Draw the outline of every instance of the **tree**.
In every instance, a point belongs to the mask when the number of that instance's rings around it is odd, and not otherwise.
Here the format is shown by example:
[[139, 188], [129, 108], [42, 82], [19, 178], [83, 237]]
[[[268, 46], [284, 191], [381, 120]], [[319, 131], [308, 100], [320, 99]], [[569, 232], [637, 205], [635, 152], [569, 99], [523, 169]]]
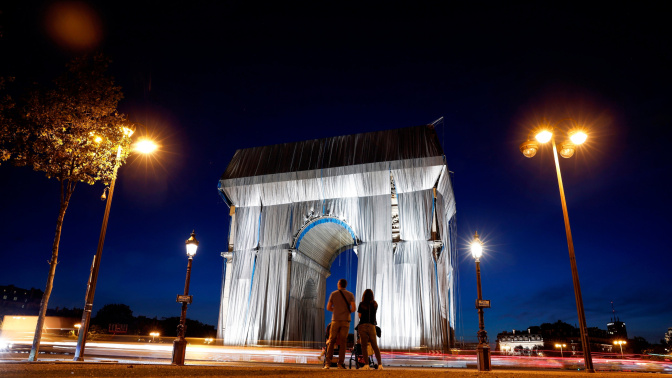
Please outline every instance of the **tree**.
[[21, 117], [3, 121], [3, 125], [12, 124], [11, 141], [2, 141], [4, 146], [10, 146], [3, 151], [3, 158], [8, 157], [18, 166], [31, 166], [34, 170], [44, 172], [48, 178], [54, 178], [60, 182], [60, 205], [56, 223], [55, 234], [46, 286], [40, 307], [39, 315], [29, 361], [35, 361], [38, 353], [44, 319], [53, 285], [53, 281], [58, 260], [59, 245], [65, 212], [77, 183], [82, 182], [90, 184], [100, 181], [108, 182], [112, 179], [113, 167], [124, 162], [128, 154], [130, 143], [130, 134], [125, 116], [117, 112], [117, 104], [123, 97], [120, 87], [115, 85], [112, 77], [106, 74], [109, 60], [101, 55], [74, 59], [68, 64], [66, 72], [56, 80], [51, 88], [35, 90], [28, 95], [18, 112]]
[[122, 304], [107, 304], [100, 309], [93, 320], [93, 323], [98, 325], [107, 330], [109, 324], [124, 324], [129, 325], [133, 323], [135, 319], [133, 316], [133, 312], [128, 305]]
[[632, 348], [633, 353], [638, 354], [646, 353], [648, 349], [652, 348], [651, 347], [651, 344], [644, 338], [640, 336], [636, 336], [634, 337], [628, 341], [630, 348]]
[[9, 159], [11, 155], [11, 144], [13, 132], [12, 132], [15, 127], [14, 120], [15, 118], [12, 113], [15, 109], [15, 103], [11, 95], [6, 92], [6, 83], [14, 81], [12, 77], [4, 78], [6, 77], [0, 77], [0, 163]]

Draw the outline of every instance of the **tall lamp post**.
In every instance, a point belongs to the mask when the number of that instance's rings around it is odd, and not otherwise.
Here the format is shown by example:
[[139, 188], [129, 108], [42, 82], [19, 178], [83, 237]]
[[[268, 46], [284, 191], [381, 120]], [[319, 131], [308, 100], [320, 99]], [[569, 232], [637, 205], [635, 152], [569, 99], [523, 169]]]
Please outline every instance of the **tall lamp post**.
[[479, 330], [477, 335], [479, 342], [477, 349], [477, 362], [479, 371], [491, 371], [491, 366], [490, 347], [488, 341], [487, 332], [484, 327], [484, 315], [483, 308], [490, 308], [490, 300], [482, 300], [482, 294], [480, 274], [480, 261], [483, 251], [483, 245], [476, 231], [473, 241], [471, 243], [471, 253], [476, 265], [477, 285], [477, 296], [476, 307], [478, 311], [479, 319]]
[[627, 342], [623, 340], [617, 340], [613, 342], [615, 345], [619, 345], [620, 347], [621, 357], [624, 358], [623, 356], [623, 352], [622, 345], [627, 344]]
[[559, 343], [555, 344], [556, 349], [557, 348], [560, 348], [561, 352], [561, 358], [564, 358], [563, 352], [563, 348], [567, 347], [566, 346], [566, 344], [560, 344]]
[[[116, 162], [113, 171], [112, 179], [107, 194], [104, 190], [101, 200], [107, 199], [97, 250], [92, 265], [85, 298], [85, 305], [82, 317], [80, 329], [74, 357], [74, 361], [83, 361], [87, 336], [90, 324], [91, 315], [102, 254], [108, 221], [118, 170], [120, 166], [120, 159], [122, 152], [121, 146], [117, 147]], [[148, 154], [156, 150], [158, 146], [152, 142], [147, 140], [142, 140], [135, 144], [134, 150], [144, 154]], [[124, 127], [124, 132], [130, 137], [135, 131]]]
[[[563, 214], [571, 268], [580, 329], [581, 339], [585, 363], [586, 372], [595, 372], [593, 365], [590, 349], [585, 316], [576, 262], [573, 243], [568, 214], [558, 157], [558, 152], [555, 140], [555, 134], [556, 128], [563, 122], [568, 121], [575, 122], [570, 118], [560, 119], [554, 126], [542, 126], [535, 136], [536, 141], [530, 138], [520, 146], [520, 150], [525, 157], [532, 158], [536, 153], [539, 147], [539, 143], [545, 144], [551, 140], [553, 149], [553, 155], [555, 163]], [[587, 138], [586, 133], [578, 128], [571, 128], [568, 133], [569, 139], [561, 144], [559, 154], [564, 158], [570, 158], [574, 153], [578, 146], [584, 143]]]
[[185, 361], [186, 343], [185, 337], [186, 325], [185, 326], [186, 319], [187, 305], [192, 302], [192, 296], [188, 294], [193, 257], [196, 253], [199, 242], [196, 239], [194, 230], [192, 232], [190, 238], [185, 241], [188, 258], [188, 262], [187, 269], [184, 292], [184, 295], [177, 295], [177, 302], [182, 303], [180, 322], [177, 329], [178, 331], [178, 338], [174, 341], [174, 345], [172, 359], [172, 365], [183, 366]]

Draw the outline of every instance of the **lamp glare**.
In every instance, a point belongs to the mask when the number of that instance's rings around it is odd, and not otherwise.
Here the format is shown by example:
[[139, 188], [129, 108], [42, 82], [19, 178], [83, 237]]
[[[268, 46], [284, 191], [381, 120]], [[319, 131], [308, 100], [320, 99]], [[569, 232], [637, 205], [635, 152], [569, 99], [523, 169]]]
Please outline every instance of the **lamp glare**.
[[535, 139], [541, 143], [546, 143], [550, 141], [553, 134], [550, 131], [546, 130], [541, 130], [540, 132], [535, 135]]
[[585, 142], [587, 138], [587, 134], [585, 132], [581, 131], [575, 131], [570, 133], [570, 139], [575, 145], [579, 145]]
[[134, 149], [136, 151], [144, 154], [148, 154], [153, 152], [158, 149], [158, 145], [156, 145], [153, 141], [145, 139], [135, 142]]
[[196, 240], [194, 231], [193, 230], [190, 237], [185, 243], [186, 245], [187, 255], [191, 258], [196, 254], [199, 242]]
[[477, 233], [475, 233], [473, 241], [471, 243], [470, 247], [472, 256], [475, 260], [479, 260], [483, 253], [483, 247], [482, 243], [479, 238]]

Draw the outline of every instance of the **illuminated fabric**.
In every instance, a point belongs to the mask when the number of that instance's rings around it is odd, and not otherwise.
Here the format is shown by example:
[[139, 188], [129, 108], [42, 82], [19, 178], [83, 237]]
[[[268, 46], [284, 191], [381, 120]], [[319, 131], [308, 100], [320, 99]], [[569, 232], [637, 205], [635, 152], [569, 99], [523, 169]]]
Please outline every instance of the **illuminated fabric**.
[[[455, 314], [453, 285], [455, 256], [454, 225], [455, 201], [444, 157], [433, 127], [417, 127], [238, 150], [219, 183], [220, 193], [227, 203], [236, 207], [231, 232], [233, 263], [225, 274], [229, 282], [228, 306], [223, 306], [217, 332], [226, 345], [287, 344], [315, 347], [324, 342], [324, 303], [331, 264], [340, 252], [357, 246], [358, 262], [355, 293], [358, 304], [365, 289], [372, 289], [379, 304], [378, 322], [384, 332], [379, 344], [381, 348], [407, 349], [425, 346], [432, 349], [447, 348]], [[397, 197], [401, 240], [392, 240], [392, 195]], [[444, 247], [440, 248], [432, 240], [433, 217], [437, 216], [437, 234]]]

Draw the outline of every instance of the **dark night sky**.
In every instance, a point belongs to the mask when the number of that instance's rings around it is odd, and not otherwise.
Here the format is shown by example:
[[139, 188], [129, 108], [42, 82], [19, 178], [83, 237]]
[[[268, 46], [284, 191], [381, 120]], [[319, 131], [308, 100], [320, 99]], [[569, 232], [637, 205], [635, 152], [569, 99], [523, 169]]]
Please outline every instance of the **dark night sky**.
[[[457, 336], [474, 341], [477, 328], [475, 270], [466, 245], [475, 230], [484, 236], [487, 252], [482, 261], [483, 294], [494, 306], [486, 312], [486, 327], [493, 341], [498, 332], [559, 320], [578, 324], [556, 177], [550, 152], [542, 149], [533, 160], [524, 158], [518, 149], [537, 119], [570, 116], [586, 123], [591, 132], [587, 145], [571, 159], [561, 161], [588, 326], [607, 327], [613, 300], [619, 317], [627, 323], [629, 334], [657, 342], [672, 323], [671, 250], [665, 236], [672, 227], [668, 144], [670, 140], [671, 26], [656, 3], [603, 7], [543, 2], [500, 4], [482, 3], [435, 6], [392, 2], [360, 4], [356, 3], [176, 3], [154, 2], [91, 4], [101, 21], [102, 38], [97, 48], [113, 59], [111, 70], [126, 95], [119, 108], [161, 140], [162, 150], [152, 162], [133, 157], [120, 170], [108, 228], [94, 310], [108, 303], [127, 303], [137, 316], [179, 316], [175, 295], [183, 290], [186, 261], [184, 242], [194, 228], [201, 243], [194, 261], [189, 316], [210, 324], [216, 323], [222, 274], [222, 253], [228, 244], [228, 208], [217, 194], [217, 182], [236, 149], [424, 124], [446, 117], [438, 131], [453, 178], [458, 211], [460, 304]], [[3, 242], [0, 284], [44, 289], [58, 206], [58, 183], [37, 172], [0, 164], [0, 238]], [[19, 81], [44, 80], [59, 74], [74, 52], [57, 45], [44, 30], [47, 4], [17, 2], [0, 7], [0, 75], [15, 75]], [[83, 307], [85, 286], [104, 211], [101, 183], [77, 187], [65, 218], [60, 255], [50, 307]]]

